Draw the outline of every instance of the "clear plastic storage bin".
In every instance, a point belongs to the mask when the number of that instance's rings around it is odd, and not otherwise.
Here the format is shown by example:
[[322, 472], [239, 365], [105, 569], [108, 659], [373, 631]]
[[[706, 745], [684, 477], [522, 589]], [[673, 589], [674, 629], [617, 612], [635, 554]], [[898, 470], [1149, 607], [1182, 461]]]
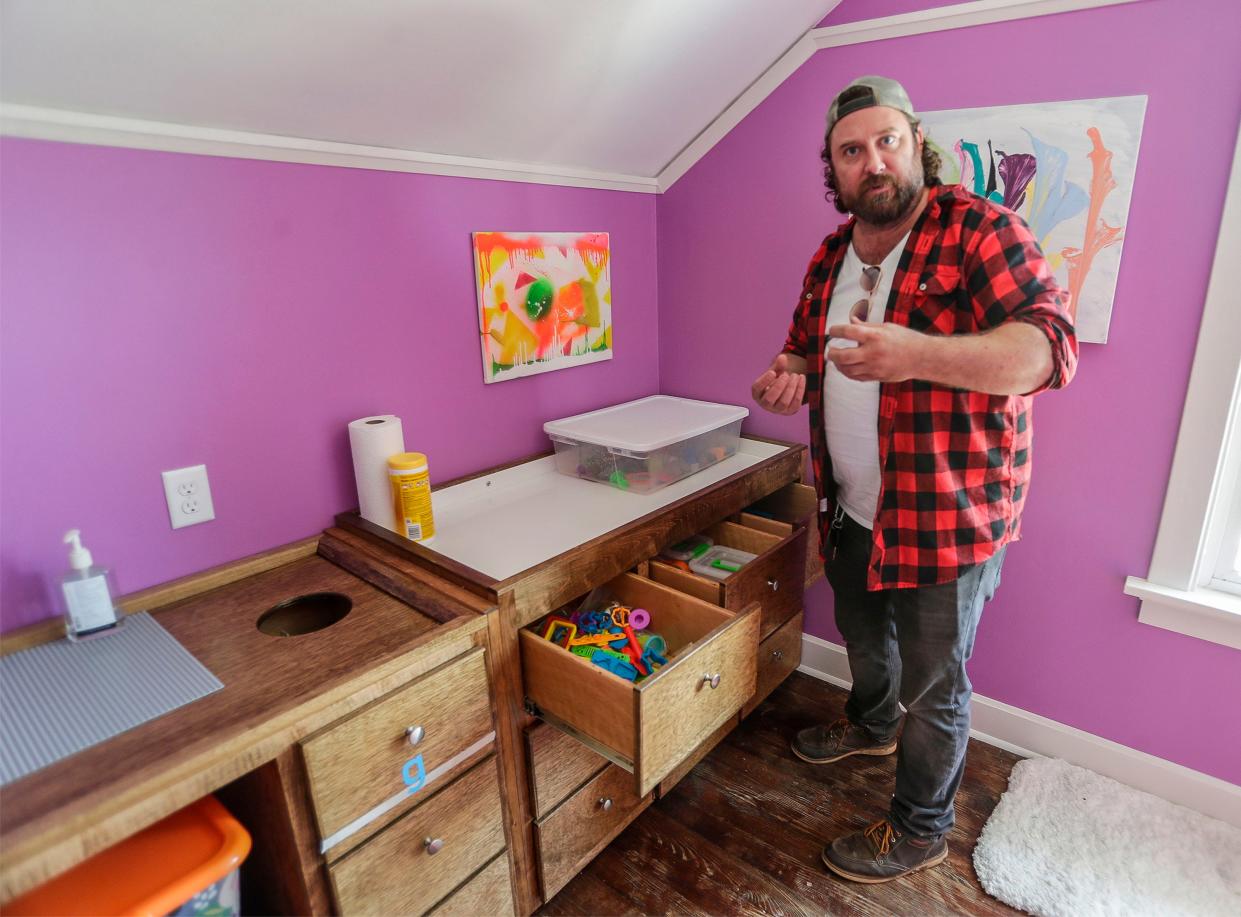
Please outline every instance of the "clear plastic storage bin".
[[544, 430], [554, 442], [556, 467], [560, 472], [637, 493], [651, 493], [729, 457], [737, 451], [742, 421], [748, 414], [747, 408], [658, 395], [544, 424]]

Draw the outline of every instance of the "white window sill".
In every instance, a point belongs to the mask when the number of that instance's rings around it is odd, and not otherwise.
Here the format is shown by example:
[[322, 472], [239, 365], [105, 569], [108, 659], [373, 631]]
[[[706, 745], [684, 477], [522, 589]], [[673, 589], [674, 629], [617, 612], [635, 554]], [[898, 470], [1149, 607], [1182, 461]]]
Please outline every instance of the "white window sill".
[[1139, 618], [1140, 622], [1241, 650], [1241, 597], [1217, 590], [1199, 589], [1188, 591], [1171, 588], [1134, 577], [1127, 577], [1124, 592], [1141, 600]]

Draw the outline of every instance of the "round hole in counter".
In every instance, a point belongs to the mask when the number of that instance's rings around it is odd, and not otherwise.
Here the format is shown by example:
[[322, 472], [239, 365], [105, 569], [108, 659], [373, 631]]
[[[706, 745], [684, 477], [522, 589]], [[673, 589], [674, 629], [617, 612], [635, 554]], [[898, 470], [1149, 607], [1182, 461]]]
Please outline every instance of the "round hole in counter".
[[296, 636], [313, 632], [329, 627], [344, 618], [352, 609], [352, 599], [340, 593], [323, 592], [300, 596], [281, 603], [271, 608], [258, 619], [257, 628], [265, 634], [282, 637]]

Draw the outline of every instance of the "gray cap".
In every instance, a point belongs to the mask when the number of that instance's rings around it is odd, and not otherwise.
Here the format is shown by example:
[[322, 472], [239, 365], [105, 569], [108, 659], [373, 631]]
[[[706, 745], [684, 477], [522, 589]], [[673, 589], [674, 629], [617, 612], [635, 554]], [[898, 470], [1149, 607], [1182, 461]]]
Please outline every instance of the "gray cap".
[[854, 80], [834, 98], [827, 113], [825, 136], [829, 135], [839, 120], [856, 111], [872, 107], [887, 107], [900, 111], [913, 123], [917, 118], [908, 95], [900, 83], [894, 80], [879, 76], [863, 76]]

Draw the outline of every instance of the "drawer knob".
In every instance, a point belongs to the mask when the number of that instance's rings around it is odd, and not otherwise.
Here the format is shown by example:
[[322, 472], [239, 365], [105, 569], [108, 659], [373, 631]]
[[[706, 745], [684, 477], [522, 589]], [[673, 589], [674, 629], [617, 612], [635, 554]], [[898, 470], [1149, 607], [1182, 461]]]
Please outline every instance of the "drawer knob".
[[767, 584], [772, 592], [778, 591], [779, 587], [779, 583], [778, 579], [767, 579]]
[[445, 841], [441, 838], [434, 838], [426, 837], [423, 842], [427, 853], [433, 855], [439, 852], [443, 848]]
[[409, 727], [405, 730], [405, 734], [411, 746], [417, 746], [423, 739], [425, 735], [425, 730], [423, 726], [418, 725]]
[[702, 678], [702, 683], [707, 684], [713, 689], [718, 688], [721, 678], [720, 673], [711, 674], [709, 673], [703, 673]]
[[772, 658], [777, 661], [781, 660], [785, 653], [781, 650], [776, 650], [772, 652]]
[[598, 801], [599, 807], [605, 812], [609, 811], [613, 806], [613, 802], [611, 798], [600, 798]]

